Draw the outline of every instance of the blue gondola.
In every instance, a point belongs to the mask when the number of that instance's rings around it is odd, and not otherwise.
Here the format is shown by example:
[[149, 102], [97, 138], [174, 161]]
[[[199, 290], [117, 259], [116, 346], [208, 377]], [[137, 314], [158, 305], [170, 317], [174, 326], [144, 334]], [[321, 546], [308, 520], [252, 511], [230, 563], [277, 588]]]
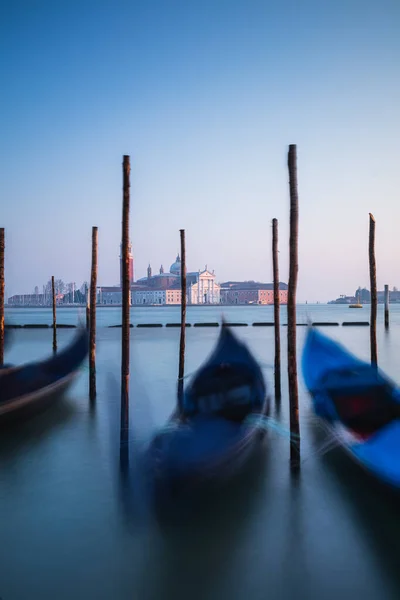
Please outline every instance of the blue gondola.
[[206, 362], [198, 371], [185, 391], [182, 414], [174, 414], [165, 428], [155, 436], [150, 445], [148, 457], [155, 495], [160, 501], [174, 500], [183, 493], [191, 492], [209, 484], [221, 484], [234, 475], [250, 456], [257, 441], [261, 439], [259, 423], [261, 416], [268, 413], [269, 405], [265, 381], [260, 367], [246, 346], [226, 327], [222, 327], [216, 347]]
[[35, 362], [15, 367], [6, 367], [0, 370], [0, 423], [11, 420], [18, 420], [41, 411], [58, 398], [65, 392], [72, 382], [88, 353], [88, 332], [82, 328], [78, 333], [72, 343], [65, 349], [59, 352], [45, 361]]
[[302, 368], [304, 380], [312, 397], [315, 412], [326, 426], [336, 437], [339, 443], [350, 455], [356, 461], [375, 477], [396, 488], [400, 488], [400, 392], [393, 383], [376, 368], [350, 354], [344, 347], [315, 330], [310, 328], [308, 332], [302, 358]]

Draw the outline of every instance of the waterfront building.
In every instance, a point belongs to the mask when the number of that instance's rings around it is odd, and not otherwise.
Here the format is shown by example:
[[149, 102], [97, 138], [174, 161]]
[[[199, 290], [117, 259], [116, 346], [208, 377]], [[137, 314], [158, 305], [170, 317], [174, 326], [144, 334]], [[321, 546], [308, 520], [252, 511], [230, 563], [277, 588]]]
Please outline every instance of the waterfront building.
[[210, 272], [206, 267], [204, 270], [187, 274], [188, 280], [187, 286], [188, 294], [188, 303], [193, 305], [202, 304], [220, 304], [220, 285], [216, 283], [215, 279], [216, 279], [214, 272]]
[[172, 287], [157, 289], [150, 287], [145, 287], [141, 289], [137, 289], [132, 292], [132, 304], [141, 305], [181, 305], [181, 290], [179, 286]]
[[97, 304], [110, 305], [122, 305], [122, 289], [118, 286], [97, 286]]
[[[34, 294], [17, 294], [12, 296], [8, 298], [7, 305], [10, 306], [20, 307], [23, 306], [29, 307], [30, 306], [52, 306], [52, 295], [47, 293], [38, 294], [32, 293]], [[64, 294], [57, 293], [56, 296], [56, 302], [59, 303], [63, 300]]]
[[[132, 291], [132, 304], [180, 304], [181, 300], [180, 278], [181, 274], [181, 259], [178, 253], [174, 263], [171, 266], [169, 272], [165, 272], [162, 264], [157, 274], [153, 275], [150, 263], [147, 270], [147, 277], [140, 278], [136, 283], [138, 288]], [[209, 271], [206, 266], [203, 271], [187, 272], [186, 276], [187, 282], [187, 300], [188, 304], [219, 304], [220, 300], [220, 286], [215, 282], [216, 277], [214, 273]]]
[[[239, 282], [237, 281], [229, 281], [221, 284], [220, 296], [222, 304], [228, 304], [232, 305], [241, 304], [255, 304], [268, 305], [273, 304], [274, 300], [273, 295], [273, 284], [250, 281]], [[280, 304], [287, 304], [288, 296], [288, 287], [286, 283], [279, 282], [279, 294]]]

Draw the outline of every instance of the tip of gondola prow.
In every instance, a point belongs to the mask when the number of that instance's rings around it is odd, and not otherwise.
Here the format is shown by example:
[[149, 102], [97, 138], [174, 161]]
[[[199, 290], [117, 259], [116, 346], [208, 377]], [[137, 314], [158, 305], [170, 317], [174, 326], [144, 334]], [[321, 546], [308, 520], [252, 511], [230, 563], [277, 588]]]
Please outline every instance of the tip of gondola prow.
[[305, 328], [304, 334], [304, 338], [303, 338], [305, 342], [313, 340], [319, 335], [320, 337], [321, 333], [318, 327], [314, 326], [312, 323], [311, 318], [307, 318], [307, 324]]
[[230, 326], [229, 322], [226, 320], [224, 316], [223, 315], [221, 322], [220, 338], [223, 339], [227, 339], [234, 340], [238, 342], [239, 342], [239, 339]]
[[87, 332], [86, 323], [83, 318], [81, 310], [79, 313], [78, 311], [78, 319], [77, 328], [80, 333], [82, 333], [83, 330]]
[[87, 353], [89, 353], [89, 331], [86, 327], [86, 323], [85, 325], [79, 317], [75, 334], [73, 340], [76, 341], [81, 339], [85, 339], [87, 349]]
[[308, 315], [307, 314], [306, 322], [305, 335], [306, 337], [312, 335], [312, 333], [316, 331], [316, 328], [313, 326], [311, 317]]
[[224, 331], [224, 333], [228, 333], [232, 334], [231, 328], [229, 327], [229, 323], [227, 320], [225, 315], [223, 314], [222, 313], [221, 322], [221, 332]]

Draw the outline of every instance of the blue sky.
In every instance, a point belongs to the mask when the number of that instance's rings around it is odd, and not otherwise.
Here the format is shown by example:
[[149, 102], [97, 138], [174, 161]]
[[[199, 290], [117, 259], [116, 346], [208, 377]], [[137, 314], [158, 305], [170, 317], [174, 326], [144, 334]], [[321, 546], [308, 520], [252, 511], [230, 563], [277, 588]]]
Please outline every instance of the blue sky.
[[400, 5], [397, 0], [297, 1], [215, 0], [81, 1], [57, 2], [18, 0], [1, 4], [0, 25], [1, 78], [0, 113], [1, 204], [0, 225], [6, 228], [6, 293], [29, 292], [52, 276], [80, 284], [89, 277], [91, 226], [99, 226], [99, 284], [118, 284], [123, 154], [131, 155], [131, 230], [137, 278], [144, 275], [149, 260], [154, 270], [171, 265], [179, 248], [179, 228], [186, 228], [188, 270], [208, 267], [215, 270], [218, 280], [239, 279], [271, 280], [271, 219], [277, 217], [280, 229], [281, 280], [288, 281], [288, 202], [287, 145], [297, 143], [300, 209], [298, 301], [324, 301], [343, 293], [352, 293], [358, 285], [368, 285], [368, 212], [376, 215], [378, 284], [400, 285], [398, 264], [400, 209], [397, 180], [400, 125]]

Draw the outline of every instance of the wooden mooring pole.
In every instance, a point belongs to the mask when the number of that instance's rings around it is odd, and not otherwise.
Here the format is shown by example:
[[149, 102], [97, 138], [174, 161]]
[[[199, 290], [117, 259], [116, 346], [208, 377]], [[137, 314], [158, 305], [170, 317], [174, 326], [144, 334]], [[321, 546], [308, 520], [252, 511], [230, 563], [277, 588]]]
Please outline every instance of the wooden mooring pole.
[[96, 302], [97, 280], [97, 264], [98, 260], [97, 256], [98, 240], [98, 227], [93, 226], [92, 229], [92, 257], [91, 272], [90, 295], [90, 317], [89, 340], [89, 396], [91, 401], [94, 401], [96, 397]]
[[385, 328], [389, 330], [389, 285], [386, 284], [384, 287], [384, 318]]
[[0, 227], [0, 366], [4, 365], [4, 353], [5, 331], [4, 306], [5, 302], [5, 229]]
[[290, 429], [292, 438], [290, 449], [290, 460], [292, 469], [298, 470], [300, 466], [300, 432], [299, 415], [298, 392], [297, 369], [296, 342], [296, 300], [298, 269], [298, 197], [297, 174], [297, 149], [296, 145], [290, 145], [288, 155], [289, 184], [290, 192], [290, 236], [289, 243], [290, 257], [288, 291], [287, 317], [288, 319], [288, 376], [290, 411]]
[[186, 277], [186, 260], [185, 237], [185, 230], [181, 228], [180, 233], [181, 257], [181, 314], [180, 335], [179, 358], [178, 383], [178, 409], [181, 414], [183, 406], [184, 380], [185, 347], [186, 325], [186, 306], [187, 302]]
[[53, 322], [53, 353], [57, 353], [57, 340], [56, 319], [56, 302], [55, 283], [54, 276], [51, 277], [52, 293], [52, 300]]
[[370, 339], [371, 359], [371, 363], [377, 365], [377, 345], [376, 330], [377, 308], [377, 290], [376, 271], [375, 248], [375, 220], [372, 214], [369, 212], [369, 266], [370, 276], [371, 298], [370, 323]]
[[121, 374], [121, 395], [120, 450], [120, 458], [123, 463], [127, 463], [129, 450], [128, 446], [129, 438], [129, 391], [130, 369], [130, 288], [129, 265], [129, 224], [130, 202], [130, 156], [124, 154], [123, 159], [123, 199], [122, 222], [122, 351]]
[[274, 303], [274, 322], [275, 344], [274, 378], [275, 390], [275, 399], [278, 403], [281, 399], [281, 372], [280, 355], [281, 351], [280, 346], [280, 305], [279, 282], [278, 244], [278, 221], [275, 217], [272, 221], [272, 244], [273, 266]]

